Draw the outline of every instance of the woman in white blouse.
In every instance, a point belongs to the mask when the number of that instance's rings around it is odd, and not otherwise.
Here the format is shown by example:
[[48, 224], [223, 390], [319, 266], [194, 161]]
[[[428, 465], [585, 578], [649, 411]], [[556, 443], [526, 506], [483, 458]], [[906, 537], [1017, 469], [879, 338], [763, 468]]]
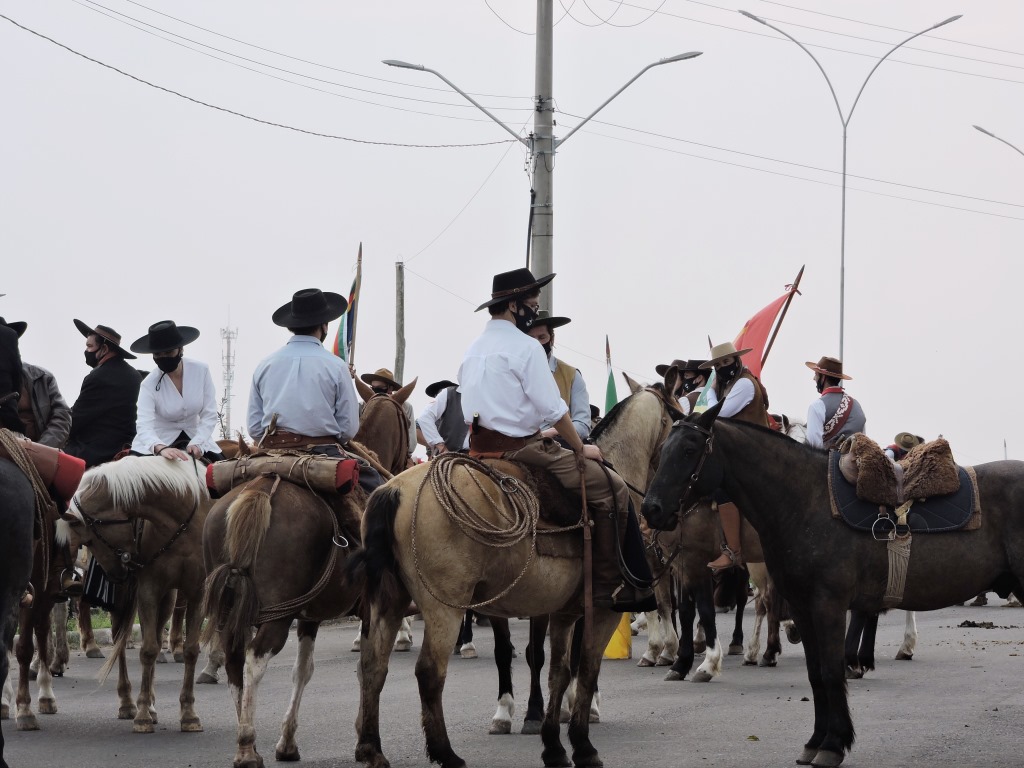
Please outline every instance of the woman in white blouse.
[[205, 363], [183, 357], [183, 348], [201, 335], [197, 329], [186, 326], [178, 326], [172, 321], [161, 321], [150, 326], [147, 335], [135, 341], [130, 348], [135, 353], [151, 353], [157, 366], [142, 383], [137, 406], [137, 432], [131, 450], [135, 455], [159, 455], [165, 458], [185, 461], [195, 457], [215, 461], [224, 459], [212, 435], [218, 423], [216, 396], [211, 371]]

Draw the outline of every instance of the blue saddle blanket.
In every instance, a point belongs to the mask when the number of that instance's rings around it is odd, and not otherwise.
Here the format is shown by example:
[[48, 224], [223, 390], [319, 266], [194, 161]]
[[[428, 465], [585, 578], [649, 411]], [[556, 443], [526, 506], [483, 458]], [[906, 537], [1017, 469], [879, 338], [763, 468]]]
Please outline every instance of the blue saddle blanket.
[[[974, 473], [968, 468], [957, 466], [961, 485], [957, 492], [924, 500], [915, 500], [908, 513], [907, 522], [909, 530], [902, 529], [895, 531], [901, 536], [907, 533], [933, 533], [963, 530], [975, 530], [981, 526], [981, 511]], [[856, 487], [845, 479], [839, 468], [840, 451], [830, 451], [828, 479], [833, 517], [842, 519], [851, 527], [858, 530], [885, 534], [896, 528], [896, 517], [893, 509], [857, 499]], [[887, 513], [891, 523], [877, 524], [882, 508]]]

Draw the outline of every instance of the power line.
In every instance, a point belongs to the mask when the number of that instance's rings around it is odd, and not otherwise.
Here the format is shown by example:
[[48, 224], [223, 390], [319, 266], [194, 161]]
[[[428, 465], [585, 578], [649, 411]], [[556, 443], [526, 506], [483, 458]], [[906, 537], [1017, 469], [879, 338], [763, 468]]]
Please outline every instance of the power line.
[[[684, 139], [643, 129], [635, 128], [600, 120], [592, 119], [593, 123], [673, 141], [740, 155], [815, 171], [832, 174], [839, 174], [839, 171], [819, 167], [718, 146]], [[848, 173], [847, 177], [883, 184], [970, 200], [1020, 208], [1024, 208], [1024, 204], [1019, 204], [945, 191]], [[582, 117], [568, 112], [560, 111], [560, 113], [576, 119], [583, 119]]]
[[202, 106], [249, 120], [254, 122], [314, 136], [362, 144], [411, 148], [455, 148], [485, 146], [508, 143], [515, 140], [503, 140], [487, 142], [463, 144], [410, 144], [368, 140], [323, 133], [265, 120], [206, 102], [200, 100], [163, 86], [155, 84], [84, 54], [21, 24], [0, 13], [1, 18], [19, 28], [53, 44], [81, 58], [106, 68], [135, 81]]

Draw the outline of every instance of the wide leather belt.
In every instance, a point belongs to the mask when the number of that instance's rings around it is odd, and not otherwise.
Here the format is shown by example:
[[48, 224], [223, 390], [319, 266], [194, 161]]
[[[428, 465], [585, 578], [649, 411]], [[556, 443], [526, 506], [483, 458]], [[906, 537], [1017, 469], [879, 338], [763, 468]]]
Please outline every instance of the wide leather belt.
[[339, 442], [335, 436], [308, 436], [279, 430], [272, 434], [265, 435], [261, 442], [261, 447], [267, 449], [292, 448], [306, 446], [335, 445]]
[[502, 453], [520, 450], [538, 438], [538, 433], [523, 437], [512, 437], [496, 431], [481, 427], [478, 425], [473, 427], [470, 436], [470, 451], [476, 453]]

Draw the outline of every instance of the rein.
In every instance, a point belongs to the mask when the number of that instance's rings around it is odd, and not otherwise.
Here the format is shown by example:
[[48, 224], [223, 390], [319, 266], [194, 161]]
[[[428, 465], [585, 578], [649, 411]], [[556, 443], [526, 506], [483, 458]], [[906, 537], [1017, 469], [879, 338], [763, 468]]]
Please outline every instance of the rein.
[[680, 497], [677, 513], [680, 520], [697, 506], [693, 503], [684, 513], [683, 509], [687, 500], [698, 480], [706, 462], [713, 451], [714, 433], [713, 429], [707, 429], [697, 424], [679, 420], [674, 423], [672, 427], [684, 427], [698, 431], [706, 437], [703, 451], [684, 491]]

